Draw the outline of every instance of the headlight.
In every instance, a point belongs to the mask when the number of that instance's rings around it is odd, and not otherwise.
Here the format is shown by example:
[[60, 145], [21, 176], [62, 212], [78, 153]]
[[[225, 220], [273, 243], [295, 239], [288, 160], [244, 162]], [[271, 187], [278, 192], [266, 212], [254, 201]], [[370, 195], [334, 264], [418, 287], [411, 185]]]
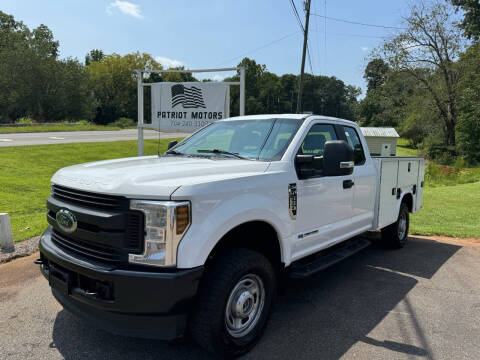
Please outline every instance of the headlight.
[[190, 202], [161, 201], [139, 200], [131, 200], [130, 207], [133, 210], [138, 210], [144, 212], [145, 222], [145, 229], [144, 250], [144, 254], [129, 254], [129, 262], [131, 263], [155, 266], [172, 266], [176, 265], [176, 257], [178, 244], [187, 230], [191, 222]]

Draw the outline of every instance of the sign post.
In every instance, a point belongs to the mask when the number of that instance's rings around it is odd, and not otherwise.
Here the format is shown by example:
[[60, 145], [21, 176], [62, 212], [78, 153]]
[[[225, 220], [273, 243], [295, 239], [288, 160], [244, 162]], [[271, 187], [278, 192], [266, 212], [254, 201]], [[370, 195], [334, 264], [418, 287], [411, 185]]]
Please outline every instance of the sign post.
[[[138, 106], [138, 156], [143, 156], [144, 145], [143, 128], [153, 128], [160, 132], [160, 123], [163, 123], [162, 130], [167, 132], [172, 131], [193, 132], [211, 122], [230, 116], [230, 85], [240, 85], [239, 113], [242, 117], [245, 113], [245, 69], [242, 67], [234, 68], [188, 70], [136, 70], [137, 80]], [[169, 82], [151, 83], [143, 83], [144, 73], [187, 73], [210, 72], [232, 71], [238, 70], [240, 74], [240, 81], [234, 82], [193, 82], [173, 83]], [[152, 124], [144, 123], [144, 86], [150, 86], [152, 94]]]
[[144, 113], [144, 109], [143, 102], [144, 104], [143, 95], [144, 95], [143, 88], [143, 71], [137, 70], [137, 79], [138, 113], [138, 117], [137, 121], [138, 131], [138, 156], [143, 156], [143, 149], [144, 151], [143, 140]]

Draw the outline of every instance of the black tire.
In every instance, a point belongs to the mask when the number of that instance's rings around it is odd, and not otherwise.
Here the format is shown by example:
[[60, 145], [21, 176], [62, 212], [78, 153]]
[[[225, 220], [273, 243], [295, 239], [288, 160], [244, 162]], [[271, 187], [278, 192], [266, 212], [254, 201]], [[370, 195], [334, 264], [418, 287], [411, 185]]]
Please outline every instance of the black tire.
[[[409, 211], [408, 206], [403, 202], [400, 207], [399, 214], [398, 218], [396, 222], [386, 227], [381, 231], [382, 237], [382, 243], [386, 246], [393, 249], [399, 249], [404, 247], [407, 241], [408, 236], [409, 224]], [[402, 225], [402, 221], [405, 221], [404, 225]]]
[[[196, 302], [194, 311], [189, 320], [190, 333], [195, 341], [203, 348], [222, 357], [230, 358], [239, 356], [250, 350], [260, 338], [265, 327], [276, 290], [275, 272], [271, 264], [262, 254], [246, 249], [234, 249], [217, 255], [207, 269], [201, 284]], [[242, 284], [250, 277], [264, 287], [263, 306], [259, 306], [262, 295], [257, 295], [257, 309], [255, 317], [256, 321], [249, 326], [245, 335], [239, 334], [232, 335], [227, 322], [227, 303], [237, 303], [232, 299], [240, 299], [235, 294], [250, 292], [237, 287]], [[234, 288], [238, 290], [233, 293]]]

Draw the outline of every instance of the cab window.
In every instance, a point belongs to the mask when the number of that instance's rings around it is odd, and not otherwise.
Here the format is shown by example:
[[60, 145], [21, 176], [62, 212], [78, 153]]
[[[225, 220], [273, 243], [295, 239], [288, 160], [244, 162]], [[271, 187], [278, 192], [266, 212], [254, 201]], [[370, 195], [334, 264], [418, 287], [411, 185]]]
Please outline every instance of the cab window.
[[355, 129], [351, 127], [343, 126], [344, 131], [345, 135], [347, 141], [354, 151], [354, 161], [355, 165], [362, 165], [365, 161], [365, 156], [361, 142], [359, 137]]
[[300, 149], [300, 154], [309, 155], [319, 156], [323, 156], [326, 141], [337, 140], [333, 125], [317, 124], [312, 126], [304, 140]]
[[311, 128], [307, 134], [297, 154], [306, 155], [314, 155], [315, 159], [313, 164], [314, 168], [317, 172], [316, 176], [320, 176], [323, 169], [323, 157], [325, 145], [326, 142], [332, 140], [337, 140], [337, 138], [333, 125], [321, 124], [314, 124]]

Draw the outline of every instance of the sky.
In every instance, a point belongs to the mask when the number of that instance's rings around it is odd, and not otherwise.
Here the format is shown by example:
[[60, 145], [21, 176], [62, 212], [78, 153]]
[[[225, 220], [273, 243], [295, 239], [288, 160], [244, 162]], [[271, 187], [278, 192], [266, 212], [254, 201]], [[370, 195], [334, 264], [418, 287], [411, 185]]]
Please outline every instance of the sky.
[[[236, 66], [245, 55], [266, 66], [268, 70], [279, 75], [287, 73], [299, 74], [300, 70], [303, 36], [289, 0], [91, 0], [75, 1], [1, 0], [0, 10], [11, 15], [31, 28], [44, 24], [52, 30], [55, 38], [60, 42], [60, 56], [77, 58], [82, 62], [90, 49], [102, 49], [106, 54], [113, 53], [124, 54], [137, 51], [149, 53], [166, 67], [183, 65], [188, 69], [205, 69]], [[364, 93], [366, 88], [363, 72], [370, 52], [382, 43], [383, 39], [393, 36], [398, 30], [387, 28], [368, 26], [327, 19], [322, 16], [354, 22], [392, 27], [402, 26], [402, 17], [407, 15], [409, 1], [381, 0], [311, 0], [311, 12], [320, 16], [312, 15], [310, 19], [309, 44], [311, 62], [314, 75], [336, 76], [347, 84], [361, 87]], [[197, 78], [207, 77], [219, 80], [233, 73], [205, 73]], [[294, 0], [303, 23], [305, 19], [302, 0]], [[307, 59], [306, 71], [312, 73]]]

